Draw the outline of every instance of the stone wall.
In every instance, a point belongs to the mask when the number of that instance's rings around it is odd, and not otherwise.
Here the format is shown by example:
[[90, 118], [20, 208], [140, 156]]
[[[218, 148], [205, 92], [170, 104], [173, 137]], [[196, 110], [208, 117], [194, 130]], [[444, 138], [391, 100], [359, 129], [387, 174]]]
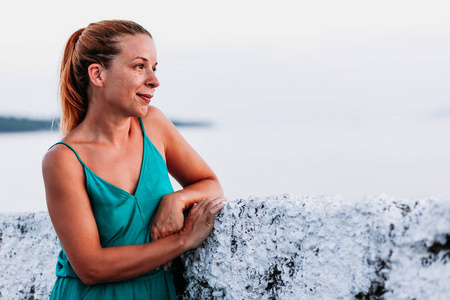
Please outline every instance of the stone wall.
[[48, 299], [55, 280], [55, 272], [57, 256], [60, 250], [60, 245], [55, 233], [47, 212], [40, 212], [36, 213], [16, 213], [0, 214], [0, 299], [10, 300], [15, 299]]
[[[177, 288], [183, 292], [179, 299], [447, 299], [450, 292], [450, 200], [424, 198], [396, 201], [385, 196], [365, 199], [356, 203], [347, 203], [335, 196], [304, 196], [280, 195], [268, 197], [252, 197], [228, 202], [223, 210], [216, 219], [215, 229], [201, 247], [184, 255], [175, 263], [174, 272]], [[0, 214], [0, 291], [2, 299], [47, 299], [55, 279], [54, 271], [59, 245], [47, 214], [47, 212], [24, 214]]]

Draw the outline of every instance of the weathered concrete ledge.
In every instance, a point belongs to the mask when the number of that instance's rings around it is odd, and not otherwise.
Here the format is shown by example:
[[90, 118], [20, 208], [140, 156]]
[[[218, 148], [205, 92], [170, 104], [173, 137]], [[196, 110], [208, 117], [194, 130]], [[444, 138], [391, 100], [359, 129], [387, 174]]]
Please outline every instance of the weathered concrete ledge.
[[[180, 299], [448, 299], [450, 291], [450, 200], [421, 198], [398, 202], [385, 196], [365, 199], [356, 203], [346, 203], [336, 196], [303, 196], [281, 195], [268, 197], [252, 197], [228, 202], [217, 218], [214, 231], [201, 247], [184, 255], [174, 271], [178, 288], [185, 290]], [[0, 214], [0, 299], [47, 299], [55, 279], [54, 270], [60, 246], [46, 212], [23, 214]]]

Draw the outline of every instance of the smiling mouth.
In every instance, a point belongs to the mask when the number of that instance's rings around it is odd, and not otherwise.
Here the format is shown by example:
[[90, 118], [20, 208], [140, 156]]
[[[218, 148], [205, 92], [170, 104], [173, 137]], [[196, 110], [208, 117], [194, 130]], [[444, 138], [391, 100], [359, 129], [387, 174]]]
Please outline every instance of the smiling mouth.
[[137, 94], [140, 98], [144, 99], [146, 102], [150, 102], [152, 97], [153, 97], [153, 95], [147, 94]]

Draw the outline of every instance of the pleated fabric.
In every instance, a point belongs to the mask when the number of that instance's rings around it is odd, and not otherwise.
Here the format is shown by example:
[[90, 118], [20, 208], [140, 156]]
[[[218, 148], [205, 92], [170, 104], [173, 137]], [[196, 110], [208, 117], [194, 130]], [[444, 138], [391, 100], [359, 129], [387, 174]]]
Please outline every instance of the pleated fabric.
[[[147, 136], [141, 119], [139, 118], [142, 130], [144, 143], [141, 171], [135, 194], [133, 195], [101, 178], [86, 166], [76, 151], [68, 143], [60, 142], [55, 144], [63, 144], [72, 150], [84, 168], [86, 179], [86, 188], [98, 229], [102, 248], [124, 245], [150, 243], [150, 231], [151, 223], [161, 198], [165, 195], [174, 191], [169, 179], [167, 167], [164, 160], [157, 149]], [[57, 278], [50, 299], [78, 300], [87, 299], [176, 299], [175, 289], [173, 283], [170, 269], [166, 271], [160, 270], [154, 270], [140, 277], [126, 281], [88, 286], [83, 283], [74, 271], [63, 249], [59, 254], [56, 269]]]

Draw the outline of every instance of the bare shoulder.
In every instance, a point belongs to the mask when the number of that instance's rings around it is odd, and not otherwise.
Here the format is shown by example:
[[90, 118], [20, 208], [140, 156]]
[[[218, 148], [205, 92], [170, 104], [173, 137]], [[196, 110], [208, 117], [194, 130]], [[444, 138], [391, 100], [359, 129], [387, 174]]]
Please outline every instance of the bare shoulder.
[[150, 105], [148, 108], [147, 114], [142, 118], [144, 123], [144, 125], [148, 125], [151, 127], [155, 126], [159, 128], [160, 127], [165, 127], [172, 123], [171, 122], [164, 114], [162, 111], [154, 106]]
[[160, 152], [165, 159], [167, 158], [167, 153], [172, 149], [174, 145], [180, 145], [186, 143], [177, 129], [171, 121], [164, 115], [162, 111], [157, 108], [153, 106], [149, 106], [148, 112], [143, 118], [144, 125], [147, 135]]
[[66, 146], [61, 144], [55, 144], [44, 156], [42, 162], [42, 171], [45, 184], [47, 188], [58, 186], [62, 186], [68, 184], [72, 184], [77, 181], [84, 182], [84, 175], [83, 168], [73, 151]]
[[89, 200], [85, 186], [86, 179], [84, 174], [84, 170], [73, 151], [66, 146], [61, 144], [57, 144], [48, 151], [45, 155], [42, 162], [42, 170], [45, 188], [47, 207], [54, 226], [59, 237], [67, 230], [65, 223], [69, 220], [75, 225], [73, 218], [78, 218], [82, 220], [90, 218], [92, 213], [90, 207]]
[[50, 148], [44, 156], [42, 161], [42, 165], [43, 171], [60, 170], [68, 168], [73, 168], [76, 164], [80, 164], [74, 152], [66, 146], [62, 144], [57, 144]]
[[153, 139], [161, 141], [165, 144], [167, 143], [168, 139], [179, 133], [176, 128], [170, 120], [166, 117], [162, 111], [157, 108], [153, 106], [149, 106], [147, 114], [142, 118], [147, 135], [153, 140]]

